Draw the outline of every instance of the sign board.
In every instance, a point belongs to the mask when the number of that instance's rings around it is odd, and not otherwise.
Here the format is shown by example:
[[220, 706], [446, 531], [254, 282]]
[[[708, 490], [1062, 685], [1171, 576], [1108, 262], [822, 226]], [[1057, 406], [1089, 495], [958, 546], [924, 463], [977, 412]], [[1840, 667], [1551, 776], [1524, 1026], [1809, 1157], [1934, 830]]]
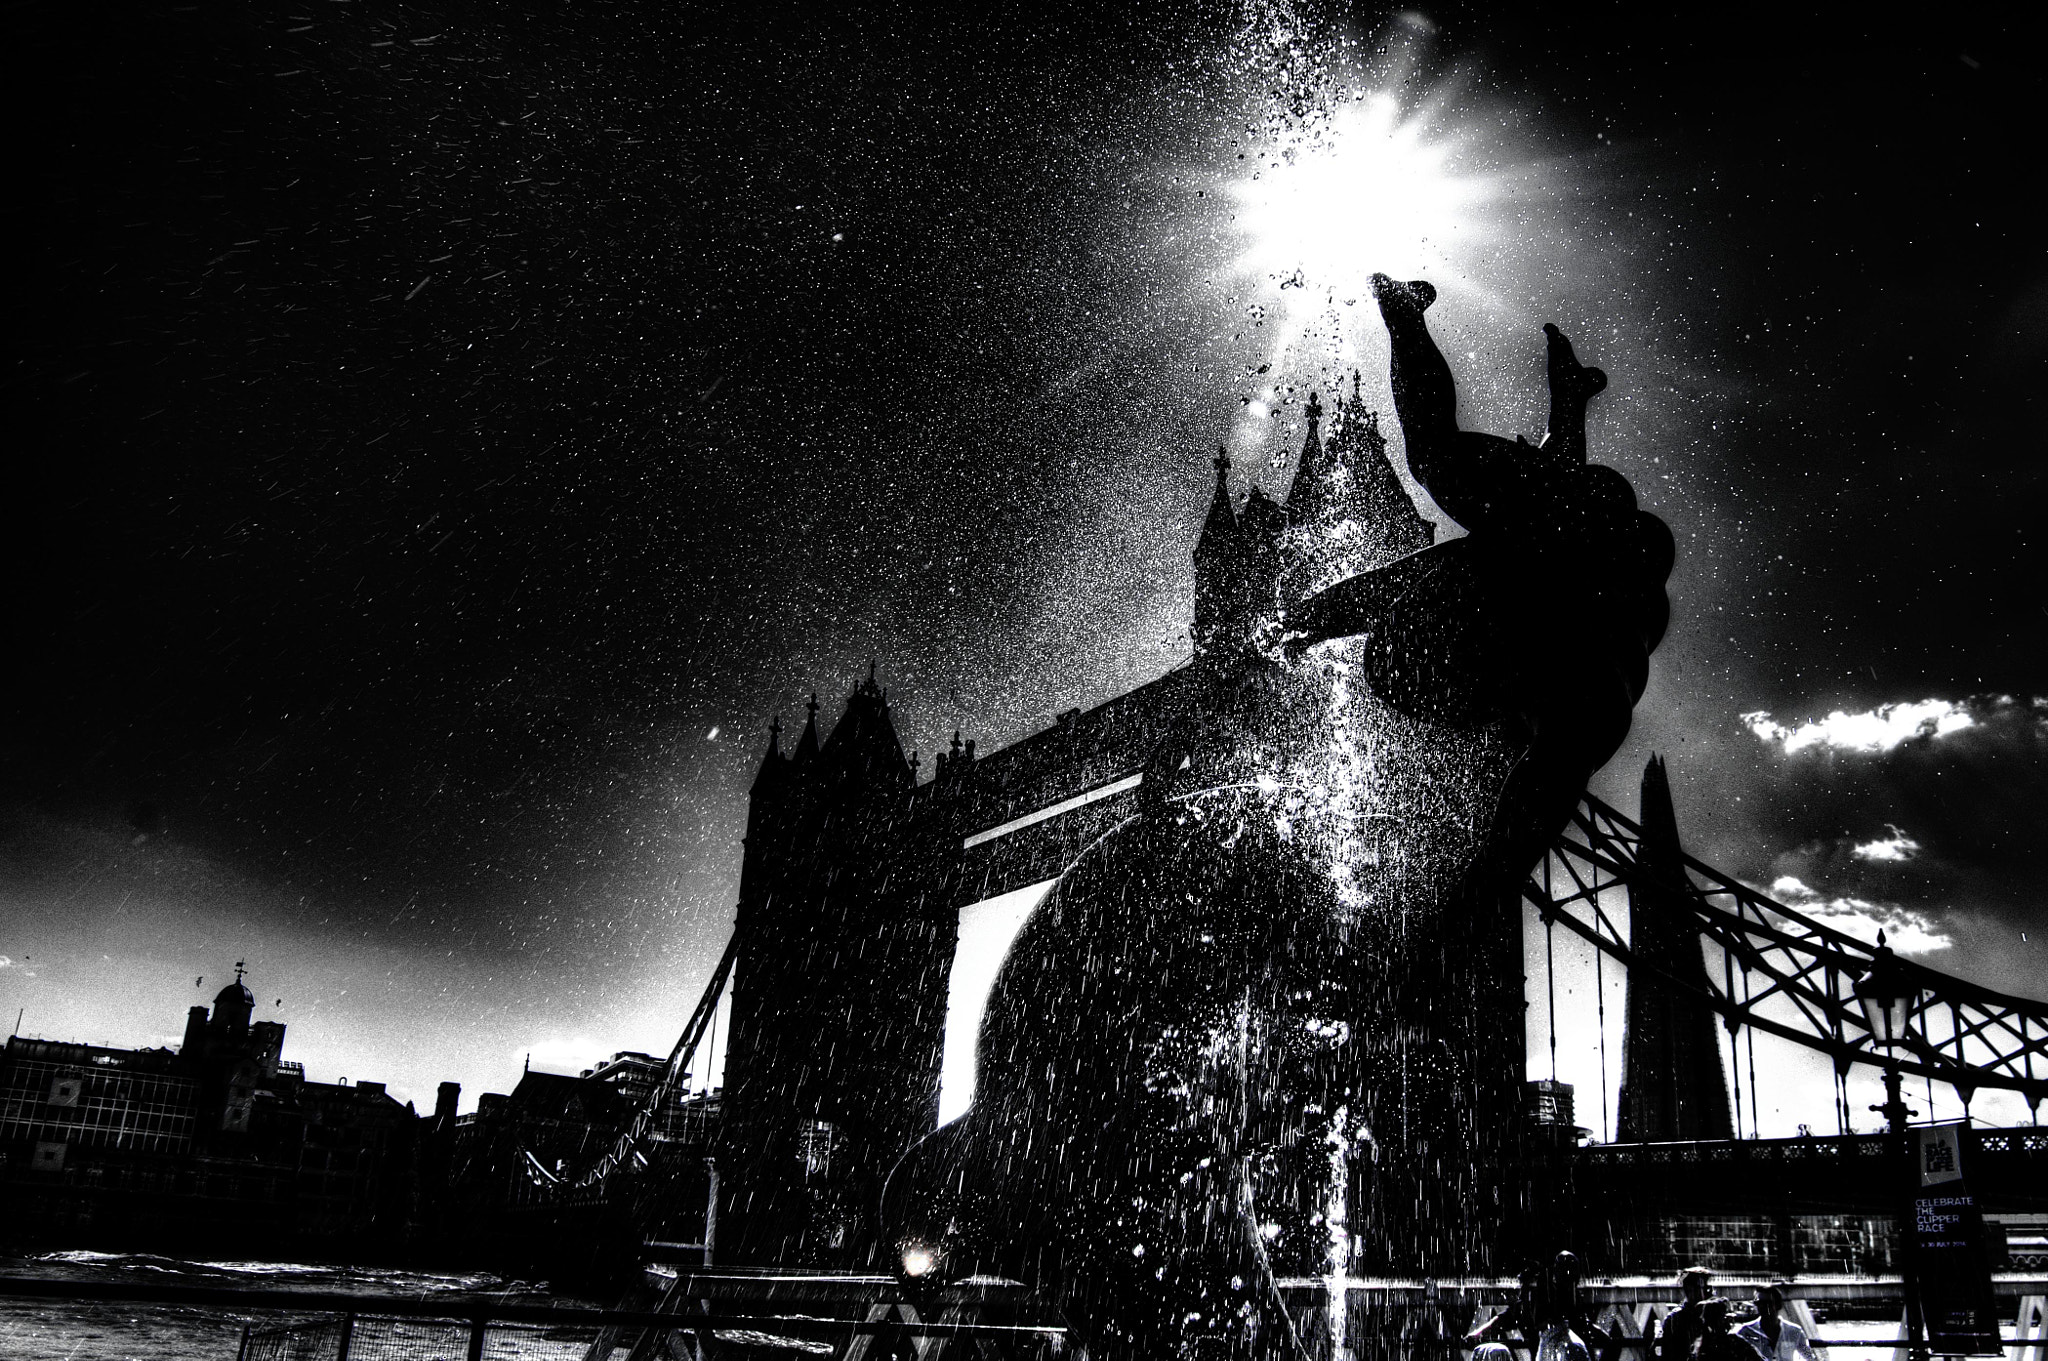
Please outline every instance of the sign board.
[[1963, 1128], [1959, 1123], [1920, 1127], [1911, 1132], [1915, 1171], [1907, 1233], [1906, 1261], [1920, 1300], [1929, 1350], [1939, 1356], [2004, 1356], [1992, 1283], [1984, 1221], [1965, 1179]]

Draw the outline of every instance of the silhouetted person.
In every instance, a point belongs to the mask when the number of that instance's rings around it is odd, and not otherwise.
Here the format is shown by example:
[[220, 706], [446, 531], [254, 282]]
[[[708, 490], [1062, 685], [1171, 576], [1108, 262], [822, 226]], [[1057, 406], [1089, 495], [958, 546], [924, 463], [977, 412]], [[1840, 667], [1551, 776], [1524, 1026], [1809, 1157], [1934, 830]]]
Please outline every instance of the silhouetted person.
[[1565, 1251], [1558, 1254], [1549, 1273], [1549, 1290], [1537, 1353], [1539, 1361], [1590, 1361], [1597, 1356], [1604, 1360], [1612, 1353], [1611, 1338], [1594, 1324], [1585, 1310], [1579, 1291], [1581, 1270], [1575, 1254]]
[[1729, 1303], [1725, 1298], [1713, 1297], [1701, 1301], [1702, 1332], [1694, 1354], [1698, 1361], [1755, 1361], [1756, 1353], [1750, 1345], [1730, 1332]]
[[1756, 1296], [1758, 1318], [1737, 1328], [1736, 1336], [1751, 1346], [1764, 1361], [1815, 1361], [1815, 1355], [1803, 1326], [1782, 1317], [1785, 1300], [1782, 1289], [1774, 1284], [1759, 1289]]
[[[1464, 1339], [1465, 1345], [1477, 1349], [1504, 1345], [1500, 1339], [1517, 1339], [1522, 1347], [1533, 1352], [1541, 1335], [1540, 1319], [1543, 1313], [1544, 1274], [1541, 1268], [1532, 1266], [1523, 1271], [1519, 1279], [1520, 1289], [1517, 1299], [1499, 1314], [1472, 1330]], [[1478, 1350], [1475, 1351], [1474, 1361], [1478, 1361]]]
[[1612, 1349], [1610, 1336], [1593, 1324], [1579, 1297], [1580, 1268], [1575, 1253], [1561, 1251], [1548, 1269], [1532, 1268], [1522, 1276], [1522, 1295], [1508, 1310], [1466, 1336], [1467, 1345], [1477, 1346], [1496, 1336], [1518, 1335], [1539, 1361], [1590, 1361], [1596, 1356], [1606, 1358]]
[[1658, 1331], [1656, 1354], [1658, 1361], [1685, 1361], [1693, 1355], [1704, 1333], [1703, 1307], [1710, 1295], [1710, 1274], [1704, 1267], [1687, 1267], [1680, 1276], [1681, 1305], [1665, 1317]]

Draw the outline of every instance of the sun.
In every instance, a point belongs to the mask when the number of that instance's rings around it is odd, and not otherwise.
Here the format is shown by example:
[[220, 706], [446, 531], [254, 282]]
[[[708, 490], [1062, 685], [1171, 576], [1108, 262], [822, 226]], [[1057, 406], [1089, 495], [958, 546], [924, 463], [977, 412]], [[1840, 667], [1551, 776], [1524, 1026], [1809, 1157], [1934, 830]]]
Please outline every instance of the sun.
[[1359, 95], [1339, 108], [1317, 136], [1270, 152], [1254, 174], [1228, 187], [1238, 206], [1238, 228], [1249, 239], [1237, 265], [1277, 291], [1290, 312], [1362, 299], [1371, 273], [1383, 272], [1399, 278], [1456, 276], [1456, 257], [1484, 238], [1478, 212], [1494, 194], [1486, 176], [1461, 173], [1460, 164], [1475, 139], [1442, 130], [1438, 110], [1427, 107], [1404, 118], [1394, 98], [1383, 94]]
[[1268, 362], [1256, 372], [1273, 375], [1247, 397], [1233, 431], [1232, 442], [1245, 453], [1262, 446], [1270, 421], [1301, 396], [1295, 385], [1319, 371], [1384, 371], [1384, 339], [1368, 284], [1373, 273], [1430, 280], [1440, 293], [1464, 294], [1490, 307], [1497, 301], [1498, 250], [1500, 208], [1519, 170], [1499, 167], [1492, 125], [1470, 111], [1470, 99], [1456, 80], [1406, 104], [1386, 90], [1414, 79], [1412, 71], [1372, 86], [1357, 85], [1328, 103], [1328, 115], [1294, 127], [1276, 143], [1260, 150], [1253, 171], [1226, 185], [1242, 245], [1234, 270], [1251, 285], [1245, 312], [1262, 330]]

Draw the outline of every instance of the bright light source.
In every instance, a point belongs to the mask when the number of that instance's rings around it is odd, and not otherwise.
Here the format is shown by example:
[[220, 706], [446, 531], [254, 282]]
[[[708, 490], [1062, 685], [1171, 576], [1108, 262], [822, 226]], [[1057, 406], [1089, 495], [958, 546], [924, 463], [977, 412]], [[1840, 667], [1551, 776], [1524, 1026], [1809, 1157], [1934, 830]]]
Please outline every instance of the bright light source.
[[1282, 293], [1322, 306], [1333, 293], [1339, 302], [1366, 300], [1368, 277], [1376, 271], [1407, 279], [1445, 273], [1449, 245], [1473, 239], [1471, 212], [1491, 191], [1485, 179], [1457, 174], [1450, 163], [1465, 142], [1455, 137], [1432, 137], [1431, 114], [1419, 113], [1404, 123], [1392, 98], [1379, 95], [1343, 106], [1321, 137], [1289, 148], [1262, 164], [1256, 177], [1239, 180], [1230, 187], [1240, 206], [1240, 226], [1252, 239], [1239, 263], [1244, 270], [1276, 281]]
[[928, 1250], [919, 1246], [911, 1246], [902, 1252], [902, 1268], [905, 1275], [911, 1277], [921, 1277], [929, 1273], [935, 1264], [933, 1254]]

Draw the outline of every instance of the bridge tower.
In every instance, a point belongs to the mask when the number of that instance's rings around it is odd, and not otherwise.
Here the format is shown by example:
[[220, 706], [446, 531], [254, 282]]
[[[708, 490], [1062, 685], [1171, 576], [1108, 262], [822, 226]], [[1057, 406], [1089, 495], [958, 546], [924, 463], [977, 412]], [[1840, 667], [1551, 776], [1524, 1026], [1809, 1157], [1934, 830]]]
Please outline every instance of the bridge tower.
[[[1631, 949], [1640, 966], [1630, 977], [1625, 1021], [1624, 1070], [1619, 1099], [1618, 1141], [1622, 1143], [1721, 1140], [1733, 1138], [1726, 1077], [1715, 1029], [1715, 1014], [1706, 1001], [1707, 977], [1697, 929], [1688, 929], [1680, 912], [1661, 911], [1649, 900], [1660, 894], [1681, 902], [1689, 891], [1665, 762], [1654, 754], [1646, 765], [1641, 784], [1639, 874], [1629, 882]], [[1697, 984], [1696, 988], [1671, 986], [1670, 978]]]
[[775, 733], [753, 786], [735, 931], [737, 947], [719, 1160], [721, 1192], [717, 1258], [742, 1264], [851, 1265], [871, 1237], [870, 1210], [895, 1159], [936, 1123], [940, 1046], [957, 925], [930, 839], [906, 835], [916, 783], [871, 668], [828, 738], [818, 740], [816, 703], [793, 753], [784, 757]]

